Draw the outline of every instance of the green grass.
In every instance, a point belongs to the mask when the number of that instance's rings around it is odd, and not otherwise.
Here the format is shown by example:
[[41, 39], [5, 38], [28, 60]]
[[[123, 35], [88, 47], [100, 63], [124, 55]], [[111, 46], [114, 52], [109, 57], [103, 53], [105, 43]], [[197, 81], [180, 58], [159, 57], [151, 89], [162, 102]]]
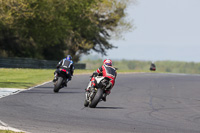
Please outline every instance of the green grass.
[[50, 69], [11, 69], [3, 68], [1, 69], [0, 70], [0, 87], [3, 88], [20, 88], [25, 89], [39, 84], [50, 80], [53, 78], [53, 74], [54, 70]]
[[[50, 81], [53, 79], [54, 75], [53, 72], [54, 74], [55, 69], [17, 69], [5, 68], [1, 68], [0, 71], [0, 88], [17, 88], [26, 89], [34, 86], [45, 82]], [[89, 70], [75, 69], [74, 74], [74, 75], [79, 74], [91, 74], [96, 70]], [[141, 72], [143, 71], [129, 70], [118, 70], [118, 73], [135, 72]]]
[[[0, 88], [17, 88], [26, 89], [34, 86], [45, 82], [50, 81], [53, 79], [54, 75], [53, 72], [54, 74], [55, 69], [17, 69], [5, 68], [1, 68], [0, 71]], [[76, 69], [74, 73], [75, 75], [78, 74], [92, 73], [95, 70], [80, 70]]]
[[74, 71], [74, 75], [79, 74], [92, 74], [95, 70], [81, 69], [75, 69]]
[[22, 132], [16, 132], [8, 130], [0, 130], [0, 133], [24, 133]]
[[152, 72], [148, 70], [144, 71], [145, 70], [117, 70], [117, 73], [134, 73], [145, 72], [149, 73], [147, 72]]

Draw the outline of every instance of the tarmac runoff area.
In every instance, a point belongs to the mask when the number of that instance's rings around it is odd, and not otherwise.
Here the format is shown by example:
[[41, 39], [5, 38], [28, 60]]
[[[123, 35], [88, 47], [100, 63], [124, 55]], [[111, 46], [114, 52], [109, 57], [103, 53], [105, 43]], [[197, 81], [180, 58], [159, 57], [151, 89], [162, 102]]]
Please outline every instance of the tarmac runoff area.
[[[0, 99], [7, 96], [16, 94], [22, 91], [26, 91], [34, 88], [45, 84], [50, 82], [52, 81], [47, 81], [49, 82], [46, 82], [42, 84], [36, 86], [26, 89], [12, 88], [0, 88]], [[16, 132], [20, 132], [29, 133], [25, 131], [24, 131], [14, 128], [11, 127], [5, 123], [0, 120], [0, 130], [10, 130]]]
[[10, 88], [0, 88], [0, 98], [1, 98], [11, 95], [19, 93], [19, 92], [24, 90], [24, 89]]
[[8, 130], [16, 132], [25, 132], [11, 127], [10, 127], [5, 123], [3, 123], [0, 119], [0, 130]]
[[[35, 86], [28, 89], [24, 89], [14, 88], [0, 88], [0, 99], [7, 96], [16, 94], [22, 91], [26, 91], [42, 85], [47, 83], [49, 82], [46, 82], [40, 85]], [[16, 132], [26, 132], [15, 128], [9, 127], [10, 126], [0, 120], [0, 130], [10, 130]]]
[[[12, 88], [0, 88], [0, 98], [1, 98], [11, 95], [16, 94], [22, 91], [24, 91], [24, 89]], [[21, 132], [23, 131], [10, 127], [8, 127], [10, 126], [0, 120], [0, 129], [3, 130], [10, 130], [16, 132]]]
[[7, 96], [16, 94], [22, 91], [26, 91], [37, 87], [45, 84], [50, 82], [52, 81], [47, 81], [49, 82], [44, 82], [44, 83], [30, 88], [26, 89], [12, 88], [0, 88], [0, 98], [6, 97]]

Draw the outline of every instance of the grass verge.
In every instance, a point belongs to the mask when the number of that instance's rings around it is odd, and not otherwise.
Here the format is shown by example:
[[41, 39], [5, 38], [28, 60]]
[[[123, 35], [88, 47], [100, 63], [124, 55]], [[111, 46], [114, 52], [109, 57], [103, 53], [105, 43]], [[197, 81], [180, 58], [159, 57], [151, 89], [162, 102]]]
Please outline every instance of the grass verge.
[[[26, 89], [48, 81], [50, 81], [53, 79], [54, 75], [53, 72], [54, 74], [55, 69], [23, 69], [13, 68], [15, 69], [9, 68], [1, 68], [0, 71], [0, 88], [17, 88]], [[78, 69], [74, 71], [75, 75], [78, 74], [92, 73], [95, 70], [80, 70]]]
[[[55, 69], [23, 69], [13, 68], [15, 69], [9, 68], [0, 68], [0, 88], [17, 88], [26, 89], [48, 81], [51, 81], [53, 78], [54, 76], [53, 72], [54, 74]], [[96, 70], [91, 70], [75, 69], [74, 74], [91, 74]], [[127, 70], [119, 70], [116, 72], [121, 73], [126, 73], [137, 72], [141, 72], [143, 71]]]
[[16, 132], [8, 130], [0, 130], [0, 133], [24, 133], [22, 132]]
[[0, 70], [0, 87], [3, 88], [20, 88], [25, 89], [36, 85], [50, 80], [51, 78], [52, 80], [54, 70], [48, 69], [11, 69], [3, 68], [1, 69]]

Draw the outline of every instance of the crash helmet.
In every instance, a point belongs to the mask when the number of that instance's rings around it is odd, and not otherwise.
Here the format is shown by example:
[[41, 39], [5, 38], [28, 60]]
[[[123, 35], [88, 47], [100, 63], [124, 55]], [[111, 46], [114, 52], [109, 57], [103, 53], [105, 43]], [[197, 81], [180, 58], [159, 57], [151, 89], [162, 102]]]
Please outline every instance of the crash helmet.
[[71, 55], [67, 55], [66, 59], [68, 60], [72, 60], [72, 59]]
[[108, 66], [112, 66], [112, 61], [110, 59], [106, 59], [103, 61], [103, 65], [104, 64]]

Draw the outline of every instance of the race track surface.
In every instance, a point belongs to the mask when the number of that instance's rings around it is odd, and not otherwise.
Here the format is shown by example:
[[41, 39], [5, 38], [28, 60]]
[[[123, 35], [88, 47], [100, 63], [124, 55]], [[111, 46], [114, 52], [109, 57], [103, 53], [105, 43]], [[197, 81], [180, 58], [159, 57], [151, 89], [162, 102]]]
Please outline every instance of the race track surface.
[[75, 75], [67, 88], [63, 88], [59, 93], [55, 94], [53, 91], [53, 84], [49, 83], [39, 87], [0, 99], [0, 120], [12, 127], [34, 133], [116, 133], [200, 133], [200, 75], [169, 74], [147, 73], [139, 73], [137, 74], [118, 74], [115, 86], [110, 94], [107, 98], [107, 102], [100, 102], [95, 109], [87, 108], [83, 106], [85, 95], [84, 90], [88, 83], [89, 79], [89, 75]]

